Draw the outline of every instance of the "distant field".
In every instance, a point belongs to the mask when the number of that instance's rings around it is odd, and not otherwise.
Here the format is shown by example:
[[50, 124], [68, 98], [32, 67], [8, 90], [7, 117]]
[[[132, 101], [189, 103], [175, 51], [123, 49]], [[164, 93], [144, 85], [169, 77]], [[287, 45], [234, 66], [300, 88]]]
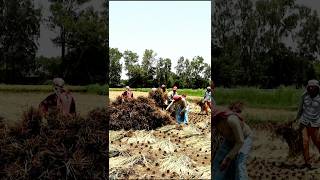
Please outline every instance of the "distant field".
[[302, 94], [304, 90], [300, 89], [297, 89], [289, 87], [284, 87], [282, 88], [274, 89], [266, 90], [268, 89], [246, 88], [235, 88], [231, 89], [223, 88], [217, 88], [214, 93], [214, 98], [219, 105], [226, 105], [233, 101], [238, 100], [242, 101], [249, 107], [256, 108], [279, 109], [296, 110]]
[[[197, 96], [201, 97], [204, 96], [204, 93], [206, 89], [178, 89], [178, 93], [181, 94], [186, 94], [188, 96]], [[151, 88], [132, 88], [133, 91], [144, 92], [150, 92], [151, 90]], [[124, 88], [109, 88], [109, 91], [124, 91]], [[169, 92], [172, 91], [172, 88], [170, 88], [166, 90]]]
[[[52, 90], [52, 85], [10, 85], [0, 84], [0, 92], [51, 92]], [[107, 93], [107, 85], [103, 85], [93, 84], [94, 85], [78, 86], [72, 86], [66, 85], [66, 88], [72, 91], [73, 92], [91, 93], [93, 94], [106, 95]]]
[[[38, 107], [39, 103], [45, 98], [49, 95], [49, 93], [39, 92], [18, 93], [4, 92], [0, 92], [0, 116], [5, 118], [5, 119], [9, 124], [19, 120], [24, 110], [31, 106]], [[76, 101], [76, 106], [77, 112], [82, 115], [86, 115], [89, 111], [97, 107], [105, 107], [106, 103], [106, 96], [84, 93], [72, 93]]]

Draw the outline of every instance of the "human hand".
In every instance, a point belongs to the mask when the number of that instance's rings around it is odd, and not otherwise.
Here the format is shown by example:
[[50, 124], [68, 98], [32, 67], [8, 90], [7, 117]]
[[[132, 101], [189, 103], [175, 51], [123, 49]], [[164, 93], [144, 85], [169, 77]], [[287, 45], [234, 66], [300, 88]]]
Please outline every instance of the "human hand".
[[227, 158], [225, 158], [220, 165], [220, 170], [223, 171], [227, 169], [230, 165], [231, 161], [231, 159]]

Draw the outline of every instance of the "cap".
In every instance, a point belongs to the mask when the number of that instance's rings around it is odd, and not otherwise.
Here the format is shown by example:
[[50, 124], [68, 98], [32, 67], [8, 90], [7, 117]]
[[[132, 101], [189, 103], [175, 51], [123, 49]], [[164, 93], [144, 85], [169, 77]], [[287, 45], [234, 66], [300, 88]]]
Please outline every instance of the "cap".
[[311, 86], [315, 86], [319, 88], [320, 90], [319, 81], [317, 80], [309, 80], [307, 86], [307, 88]]
[[64, 80], [61, 78], [54, 78], [53, 81], [53, 85], [59, 87], [61, 87], [61, 89], [64, 85]]
[[182, 97], [178, 95], [174, 95], [173, 98], [174, 101], [180, 100], [181, 98]]

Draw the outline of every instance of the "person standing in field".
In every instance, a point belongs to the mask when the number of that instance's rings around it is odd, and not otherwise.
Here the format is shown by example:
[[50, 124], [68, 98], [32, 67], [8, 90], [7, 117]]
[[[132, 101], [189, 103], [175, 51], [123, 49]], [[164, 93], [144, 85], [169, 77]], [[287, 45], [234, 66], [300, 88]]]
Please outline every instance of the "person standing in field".
[[53, 87], [54, 93], [51, 94], [39, 104], [39, 108], [40, 112], [44, 115], [47, 115], [53, 112], [58, 112], [63, 114], [64, 115], [75, 115], [76, 111], [75, 103], [75, 99], [74, 98], [69, 91], [64, 88], [64, 80], [61, 78], [54, 78], [53, 81]]
[[122, 100], [127, 99], [133, 99], [133, 94], [129, 86], [126, 86], [125, 90], [122, 94]]
[[166, 109], [167, 110], [169, 110], [174, 104], [176, 108], [175, 109], [176, 119], [178, 123], [178, 124], [185, 123], [183, 124], [188, 125], [188, 113], [189, 109], [188, 104], [186, 99], [186, 95], [178, 96], [180, 95], [175, 95], [174, 97], [173, 95], [173, 100], [168, 106]]
[[169, 105], [173, 100], [173, 97], [176, 95], [178, 95], [177, 90], [178, 89], [177, 86], [173, 86], [172, 91], [171, 90], [168, 94], [168, 101]]
[[307, 85], [306, 88], [306, 92], [302, 95], [301, 100], [298, 111], [295, 121], [297, 124], [299, 121], [299, 128], [302, 132], [303, 146], [303, 152], [305, 164], [303, 166], [310, 169], [312, 167], [310, 163], [309, 147], [309, 143], [310, 139], [311, 139], [317, 148], [320, 153], [320, 139], [319, 135], [320, 119], [320, 103], [319, 88], [320, 90], [319, 82], [316, 80], [309, 80]]
[[162, 109], [165, 109], [168, 105], [168, 95], [166, 89], [166, 85], [162, 84], [160, 88], [161, 88], [163, 95], [164, 101]]
[[250, 127], [246, 124], [240, 114], [243, 108], [243, 103], [239, 102], [235, 102], [230, 105], [228, 111], [217, 112], [213, 117], [212, 121], [217, 130], [217, 132], [223, 136], [223, 142], [220, 146], [215, 155], [213, 162], [213, 171], [215, 180], [227, 180], [232, 179], [247, 180], [248, 178], [247, 169], [246, 165], [248, 156], [251, 149], [252, 143], [252, 131]]
[[204, 98], [202, 102], [204, 105], [204, 109], [207, 115], [208, 115], [208, 106], [212, 111], [211, 100], [212, 96], [211, 95], [211, 88], [212, 87], [208, 86], [206, 92], [205, 90]]

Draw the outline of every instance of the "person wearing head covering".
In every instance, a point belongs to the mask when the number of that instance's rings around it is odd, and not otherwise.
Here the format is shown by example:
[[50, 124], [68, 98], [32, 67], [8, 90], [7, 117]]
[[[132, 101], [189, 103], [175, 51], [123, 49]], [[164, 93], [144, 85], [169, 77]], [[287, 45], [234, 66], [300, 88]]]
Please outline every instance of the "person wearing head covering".
[[248, 178], [247, 170], [246, 165], [248, 156], [251, 149], [252, 143], [252, 132], [250, 128], [244, 121], [240, 114], [242, 112], [243, 104], [240, 102], [235, 102], [230, 105], [228, 110], [219, 112], [215, 112], [212, 121], [213, 125], [216, 129], [218, 133], [222, 135], [223, 141], [216, 153], [214, 157], [213, 164], [213, 172], [214, 176], [213, 179], [218, 180], [232, 179], [236, 179], [247, 180]]
[[162, 84], [161, 87], [161, 88], [164, 94], [165, 92], [166, 94], [166, 85]]
[[206, 91], [205, 92], [203, 102], [207, 104], [208, 108], [209, 106], [211, 110], [212, 109], [211, 100], [212, 99], [211, 92], [211, 88], [212, 87], [208, 86]]
[[133, 99], [133, 94], [130, 87], [128, 86], [126, 86], [125, 90], [122, 94], [122, 98], [123, 100], [126, 99]]
[[311, 168], [309, 150], [309, 144], [310, 138], [316, 146], [319, 152], [320, 152], [320, 140], [319, 136], [320, 118], [320, 103], [319, 88], [320, 90], [319, 82], [316, 80], [309, 80], [307, 85], [306, 88], [306, 92], [302, 95], [299, 107], [295, 121], [299, 123], [299, 128], [302, 132], [303, 142], [303, 150], [304, 160], [305, 162], [304, 167], [309, 168]]
[[175, 105], [176, 119], [178, 123], [178, 124], [185, 123], [183, 124], [188, 125], [188, 115], [189, 107], [186, 99], [186, 95], [181, 96], [177, 95], [176, 94], [173, 98], [172, 102], [167, 106], [166, 110], [168, 110], [174, 105]]
[[64, 115], [75, 115], [76, 111], [75, 106], [75, 101], [73, 97], [70, 92], [64, 89], [64, 80], [61, 78], [54, 78], [53, 81], [53, 89], [54, 93], [51, 94], [39, 104], [39, 108], [41, 112], [45, 115], [54, 112], [59, 112], [63, 114]]

